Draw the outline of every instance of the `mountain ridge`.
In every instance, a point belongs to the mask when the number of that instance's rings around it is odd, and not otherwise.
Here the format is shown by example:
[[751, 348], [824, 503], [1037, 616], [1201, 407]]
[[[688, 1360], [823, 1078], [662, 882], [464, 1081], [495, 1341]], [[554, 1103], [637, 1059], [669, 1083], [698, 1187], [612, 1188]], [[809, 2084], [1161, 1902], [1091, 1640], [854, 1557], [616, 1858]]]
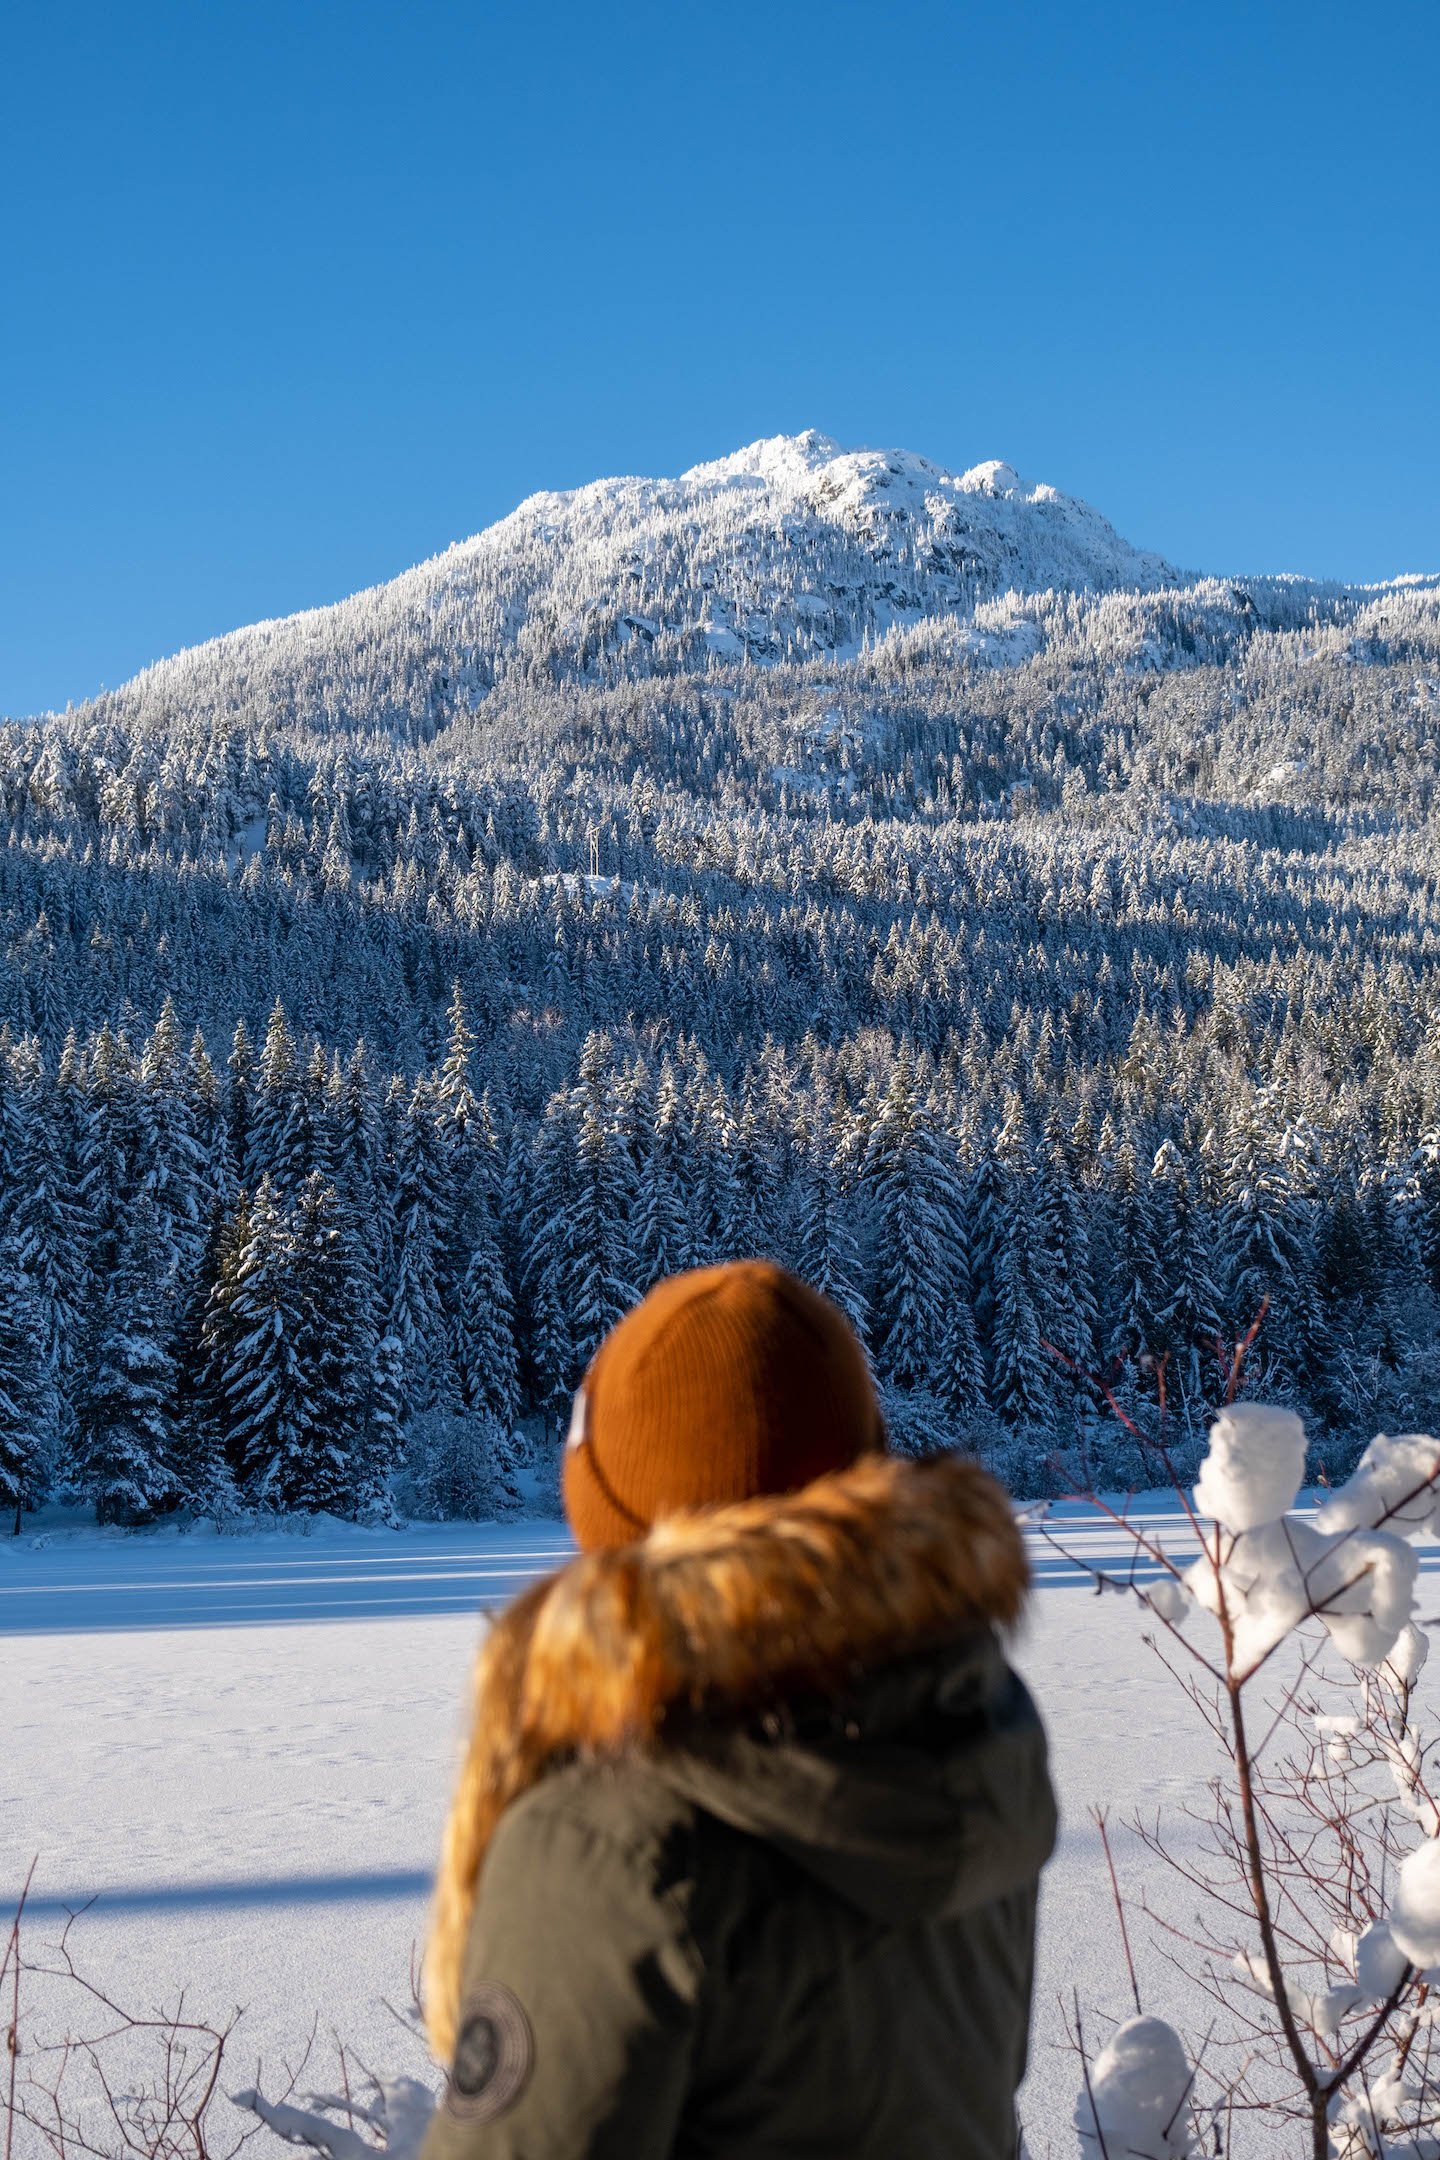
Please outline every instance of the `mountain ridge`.
[[811, 429], [758, 440], [672, 477], [617, 476], [533, 494], [491, 525], [403, 572], [337, 602], [243, 626], [163, 659], [71, 711], [153, 734], [196, 723], [432, 736], [474, 711], [504, 679], [591, 686], [638, 678], [705, 678], [739, 668], [848, 663], [886, 639], [961, 666], [1022, 666], [1079, 623], [1084, 635], [1126, 666], [1166, 668], [1234, 648], [1258, 626], [1287, 631], [1348, 616], [1369, 637], [1368, 614], [1431, 608], [1435, 581], [1417, 577], [1359, 589], [1293, 576], [1228, 580], [1201, 576], [1127, 542], [1094, 506], [992, 459], [955, 474], [910, 450], [846, 449]]
[[869, 641], [937, 616], [962, 616], [1007, 592], [1153, 590], [1184, 581], [1185, 574], [1156, 552], [1132, 548], [1092, 506], [1045, 484], [1031, 486], [1004, 460], [988, 460], [957, 475], [909, 450], [847, 449], [812, 429], [764, 438], [672, 477], [616, 476], [530, 495], [502, 518], [393, 577], [329, 604], [245, 625], [161, 659], [76, 709], [83, 711], [147, 704], [244, 703], [250, 686], [294, 715], [307, 696], [321, 714], [360, 665], [374, 693], [386, 666], [375, 646], [429, 646], [428, 665], [459, 693], [462, 708], [512, 666], [575, 681], [632, 673], [695, 673], [715, 663], [850, 657]]

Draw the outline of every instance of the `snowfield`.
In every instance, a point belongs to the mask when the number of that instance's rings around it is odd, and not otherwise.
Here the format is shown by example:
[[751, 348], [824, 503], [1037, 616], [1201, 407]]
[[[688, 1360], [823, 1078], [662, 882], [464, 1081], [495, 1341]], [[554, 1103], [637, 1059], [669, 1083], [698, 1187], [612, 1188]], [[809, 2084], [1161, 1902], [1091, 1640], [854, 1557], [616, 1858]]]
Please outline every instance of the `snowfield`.
[[[31, 1952], [56, 1936], [67, 1909], [94, 1898], [73, 1939], [81, 1964], [125, 1999], [148, 2008], [186, 1988], [190, 2004], [214, 2014], [245, 2005], [229, 2088], [296, 2053], [319, 2021], [311, 2084], [328, 2082], [332, 2030], [365, 2061], [392, 2071], [417, 2071], [420, 2057], [383, 2004], [405, 2000], [459, 1737], [480, 1617], [559, 1562], [570, 1548], [561, 1525], [530, 1522], [240, 1537], [63, 1533], [0, 1545], [0, 1877], [7, 1900], [37, 1853]], [[1061, 1848], [1045, 1879], [1035, 2027], [1023, 2113], [1035, 2159], [1074, 2152], [1075, 2068], [1064, 2044], [1061, 2004], [1078, 1987], [1095, 2046], [1131, 2007], [1092, 1805], [1163, 1812], [1183, 1845], [1182, 1806], [1199, 1802], [1215, 1762], [1209, 1737], [1142, 1638], [1146, 1620], [1132, 1598], [1100, 1596], [1031, 1529], [1037, 1594], [1015, 1658], [1041, 1703], [1051, 1734], [1063, 1819]], [[1090, 1560], [1125, 1567], [1123, 1541], [1100, 1519], [1066, 1508], [1054, 1527]], [[1187, 2004], [1135, 1922], [1147, 2010], [1188, 2026]], [[1141, 1503], [1175, 1552], [1188, 1542], [1173, 1499]], [[1440, 1546], [1422, 1539], [1419, 1618], [1431, 1612]], [[1138, 1854], [1121, 1831], [1115, 1840], [1129, 1894], [1143, 1887]]]

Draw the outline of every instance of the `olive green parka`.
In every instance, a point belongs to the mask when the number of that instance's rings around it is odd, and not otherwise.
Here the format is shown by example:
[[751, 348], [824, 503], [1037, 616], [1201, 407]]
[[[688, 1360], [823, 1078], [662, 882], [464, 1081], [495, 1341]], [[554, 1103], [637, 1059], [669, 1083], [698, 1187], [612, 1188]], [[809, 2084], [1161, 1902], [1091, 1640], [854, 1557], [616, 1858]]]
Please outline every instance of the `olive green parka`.
[[872, 1457], [797, 1494], [666, 1521], [635, 1547], [580, 1558], [510, 1608], [481, 1652], [475, 1729], [447, 1834], [427, 1976], [427, 2016], [450, 2073], [422, 2160], [1014, 2160], [1015, 2095], [1026, 2061], [1038, 1876], [1056, 1833], [1042, 1726], [996, 1634], [1018, 1619], [1027, 1580], [1022, 1542], [1003, 1493], [971, 1462]]

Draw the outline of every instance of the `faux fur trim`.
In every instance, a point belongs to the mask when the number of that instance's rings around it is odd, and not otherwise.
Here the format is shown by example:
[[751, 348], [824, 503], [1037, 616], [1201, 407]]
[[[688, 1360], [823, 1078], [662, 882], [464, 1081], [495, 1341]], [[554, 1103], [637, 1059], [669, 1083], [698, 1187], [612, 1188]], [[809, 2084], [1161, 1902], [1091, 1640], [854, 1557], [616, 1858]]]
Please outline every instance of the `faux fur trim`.
[[667, 1720], [696, 1713], [725, 1718], [844, 1693], [866, 1672], [988, 1624], [1009, 1627], [1020, 1617], [1029, 1578], [1023, 1542], [1003, 1490], [973, 1462], [952, 1455], [917, 1461], [874, 1454], [795, 1493], [669, 1517], [633, 1545], [581, 1555], [513, 1603], [490, 1631], [476, 1662], [473, 1729], [446, 1827], [426, 1963], [426, 2018], [437, 2059], [451, 2059], [465, 1946], [485, 1852], [502, 1812], [562, 1761], [586, 1755], [604, 1758], [663, 1745]]

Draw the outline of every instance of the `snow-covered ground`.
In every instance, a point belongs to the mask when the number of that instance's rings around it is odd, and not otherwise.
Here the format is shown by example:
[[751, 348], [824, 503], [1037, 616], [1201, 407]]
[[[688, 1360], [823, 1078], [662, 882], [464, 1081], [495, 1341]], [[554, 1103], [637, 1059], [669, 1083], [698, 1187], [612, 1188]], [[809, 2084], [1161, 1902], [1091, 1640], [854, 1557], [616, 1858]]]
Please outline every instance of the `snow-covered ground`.
[[[558, 1562], [569, 1548], [561, 1526], [532, 1523], [245, 1537], [68, 1535], [0, 1544], [0, 1903], [37, 1853], [31, 1945], [55, 1936], [67, 1907], [95, 1898], [74, 1939], [81, 1961], [120, 1994], [149, 2007], [185, 1985], [192, 2004], [217, 2012], [246, 2005], [232, 2085], [248, 2083], [256, 2054], [272, 2064], [297, 2049], [317, 2016], [321, 2047], [332, 2028], [366, 2060], [398, 2070], [419, 2064], [382, 2002], [404, 2000], [459, 1736], [479, 1617]], [[1099, 1597], [1032, 1532], [1037, 1594], [1016, 1656], [1048, 1719], [1065, 1822], [1060, 1851], [1045, 1880], [1036, 2026], [1024, 2112], [1036, 2158], [1075, 2150], [1069, 2123], [1076, 2081], [1058, 2006], [1077, 1986], [1098, 2035], [1127, 2008], [1127, 1989], [1092, 1804], [1172, 1814], [1196, 1799], [1214, 1764], [1207, 1736], [1141, 1638], [1144, 1621], [1133, 1600]], [[1123, 1565], [1122, 1541], [1103, 1523], [1066, 1512], [1066, 1542]], [[1183, 2014], [1161, 1961], [1141, 1954], [1150, 2010]], [[1433, 1607], [1440, 1547], [1423, 1540], [1420, 1616]], [[1186, 1542], [1177, 1510], [1155, 1501], [1146, 1508], [1178, 1552]], [[1138, 1862], [1122, 1833], [1117, 1840], [1129, 1889], [1139, 1890]]]

